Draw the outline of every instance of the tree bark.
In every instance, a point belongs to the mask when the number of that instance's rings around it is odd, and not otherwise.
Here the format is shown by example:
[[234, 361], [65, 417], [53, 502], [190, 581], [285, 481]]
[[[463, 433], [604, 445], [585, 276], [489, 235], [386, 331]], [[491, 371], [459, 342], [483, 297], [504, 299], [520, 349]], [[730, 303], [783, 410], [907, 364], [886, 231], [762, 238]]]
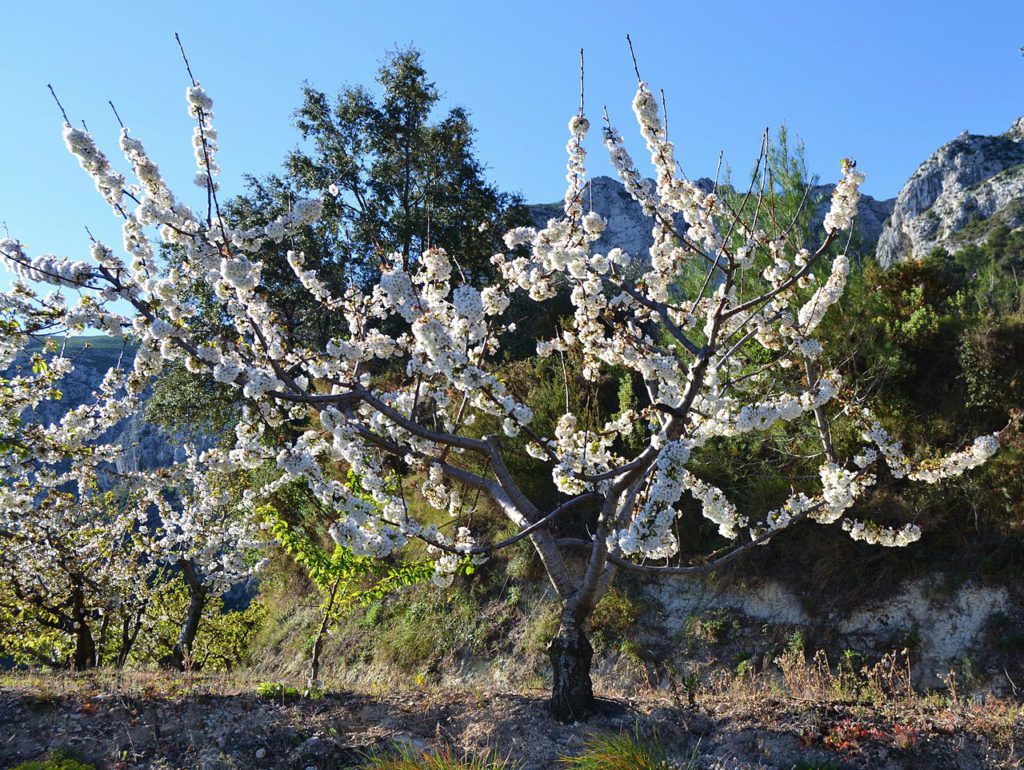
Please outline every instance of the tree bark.
[[142, 627], [142, 618], [149, 601], [143, 602], [136, 612], [133, 629], [130, 615], [126, 614], [123, 621], [121, 643], [120, 649], [115, 664], [118, 670], [122, 669], [125, 665]]
[[324, 641], [331, 618], [331, 614], [341, 579], [340, 575], [333, 584], [328, 602], [324, 609], [322, 621], [314, 642], [311, 659], [309, 678], [307, 688], [311, 691], [320, 688], [320, 660]]
[[96, 656], [96, 647], [90, 631], [83, 622], [76, 631], [76, 641], [73, 664], [75, 671], [81, 671], [95, 667], [97, 663]]
[[563, 622], [558, 633], [548, 645], [548, 653], [552, 664], [553, 680], [552, 695], [549, 705], [553, 718], [566, 723], [583, 721], [594, 712], [595, 706], [591, 676], [592, 647], [585, 634], [578, 625], [568, 625]]
[[194, 642], [197, 635], [202, 615], [208, 596], [209, 588], [203, 585], [192, 564], [188, 562], [183, 562], [182, 568], [189, 591], [189, 602], [185, 617], [176, 643], [172, 651], [171, 660], [172, 667], [178, 670], [185, 670], [186, 664], [190, 657]]

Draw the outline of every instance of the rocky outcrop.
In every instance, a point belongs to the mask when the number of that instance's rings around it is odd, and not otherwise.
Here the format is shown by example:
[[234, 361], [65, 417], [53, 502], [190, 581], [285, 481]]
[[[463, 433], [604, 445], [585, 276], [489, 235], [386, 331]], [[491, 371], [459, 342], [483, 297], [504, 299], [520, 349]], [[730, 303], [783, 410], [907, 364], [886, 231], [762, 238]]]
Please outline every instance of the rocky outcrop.
[[[605, 253], [614, 248], [619, 248], [636, 258], [645, 257], [653, 243], [652, 220], [644, 215], [639, 204], [634, 201], [621, 182], [605, 175], [592, 178], [590, 186], [584, 194], [584, 209], [595, 211], [607, 220], [608, 225], [601, 237], [592, 247], [593, 252]], [[529, 207], [536, 227], [545, 227], [549, 219], [564, 216], [563, 203], [559, 201], [551, 204], [536, 204]], [[702, 189], [711, 190], [714, 183], [709, 179], [700, 179], [697, 183]], [[686, 226], [681, 216], [677, 216], [676, 223], [680, 232], [685, 231]]]
[[916, 170], [898, 195], [892, 216], [881, 234], [876, 254], [883, 267], [905, 259], [925, 257], [937, 245], [952, 251], [983, 238], [990, 225], [1000, 221], [1012, 228], [1024, 225], [1024, 116], [1005, 133], [997, 136], [976, 135], [965, 132], [939, 149]]
[[[584, 193], [584, 209], [595, 211], [608, 220], [608, 227], [593, 247], [594, 252], [604, 253], [613, 248], [621, 248], [639, 261], [647, 259], [648, 250], [653, 244], [652, 223], [618, 180], [605, 176], [592, 178], [590, 189]], [[863, 194], [858, 209], [859, 247], [860, 253], [870, 253], [882, 232], [884, 222], [892, 213], [895, 199], [879, 200]], [[816, 185], [810, 189], [809, 199], [815, 208], [811, 221], [811, 233], [821, 232], [822, 224], [829, 207], [833, 185]], [[550, 218], [562, 216], [563, 204], [559, 202], [548, 204], [537, 204], [530, 207], [535, 226], [544, 227]], [[714, 184], [711, 179], [701, 178], [695, 183], [702, 189], [710, 191]], [[680, 232], [685, 232], [686, 226], [681, 217], [677, 216], [676, 223]]]
[[[93, 401], [93, 394], [110, 367], [118, 364], [130, 370], [134, 357], [134, 351], [131, 347], [123, 349], [116, 340], [100, 337], [80, 337], [73, 341], [67, 353], [74, 361], [74, 369], [58, 383], [62, 398], [42, 402], [36, 410], [35, 419], [47, 424], [59, 421], [70, 409]], [[116, 470], [120, 473], [165, 467], [184, 459], [184, 449], [181, 443], [171, 441], [154, 425], [144, 419], [144, 402], [138, 409], [108, 431], [103, 440], [121, 445], [122, 451], [116, 463]]]

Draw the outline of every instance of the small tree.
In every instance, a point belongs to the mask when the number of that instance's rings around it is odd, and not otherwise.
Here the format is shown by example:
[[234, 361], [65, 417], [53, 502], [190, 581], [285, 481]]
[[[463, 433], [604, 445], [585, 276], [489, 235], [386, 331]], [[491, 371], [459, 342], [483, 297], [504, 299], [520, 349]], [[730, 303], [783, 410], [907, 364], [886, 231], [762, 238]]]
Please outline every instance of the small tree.
[[59, 381], [74, 368], [70, 359], [44, 351], [26, 352], [31, 334], [46, 330], [62, 312], [45, 306], [34, 312], [9, 300], [0, 309], [0, 464], [3, 482], [0, 492], [0, 648], [22, 661], [85, 669], [107, 660], [123, 666], [137, 637], [149, 599], [148, 568], [137, 528], [145, 509], [133, 495], [120, 496], [99, 489], [101, 472], [119, 448], [100, 442], [101, 435], [133, 406], [134, 383], [128, 382], [128, 395], [122, 388], [126, 381], [118, 368], [107, 373], [92, 402], [69, 411], [59, 423], [46, 426], [32, 417], [43, 401], [60, 398]]
[[[568, 178], [564, 214], [540, 229], [517, 228], [505, 235], [506, 252], [490, 257], [498, 277], [482, 289], [470, 285], [444, 250], [424, 247], [385, 258], [379, 282], [332, 291], [297, 251], [288, 255], [297, 278], [323, 307], [338, 314], [345, 330], [320, 349], [290, 339], [273, 309], [253, 247], [268, 241], [280, 243], [319, 216], [329, 198], [300, 201], [263, 229], [236, 231], [222, 218], [202, 217], [174, 199], [139, 142], [123, 130], [121, 144], [139, 182], [129, 188], [86, 132], [65, 124], [65, 141], [125, 223], [128, 265], [100, 246], [91, 263], [28, 257], [14, 239], [0, 243], [7, 265], [29, 279], [71, 282], [84, 296], [60, 318], [100, 325], [105, 300], [121, 298], [135, 310], [123, 323], [139, 340], [141, 358], [156, 367], [172, 359], [242, 391], [249, 405], [238, 424], [234, 448], [216, 456], [220, 471], [250, 467], [272, 455], [281, 473], [278, 484], [301, 480], [333, 517], [331, 536], [355, 554], [383, 558], [417, 537], [434, 550], [436, 582], [449, 583], [460, 565], [529, 538], [561, 603], [560, 626], [549, 647], [553, 671], [552, 714], [561, 719], [583, 719], [593, 708], [587, 621], [621, 570], [662, 577], [714, 570], [804, 520], [842, 526], [853, 538], [888, 546], [904, 546], [921, 536], [917, 524], [887, 527], [853, 516], [851, 509], [883, 473], [933, 483], [983, 463], [999, 446], [993, 434], [938, 460], [912, 461], [876, 420], [845, 397], [844, 384], [825, 368], [815, 329], [842, 293], [849, 266], [843, 254], [824, 265], [820, 260], [853, 222], [862, 174], [847, 160], [824, 223], [825, 237], [815, 253], [787, 238], [755, 183], [735, 207], [681, 178], [653, 92], [641, 81], [632, 106], [657, 176], [653, 185], [639, 174], [614, 127], [606, 125], [603, 138], [622, 181], [652, 221], [654, 243], [648, 255], [590, 253], [606, 222], [587, 210], [584, 141], [590, 125], [581, 108], [569, 121]], [[573, 349], [583, 360], [583, 378], [592, 382], [606, 367], [626, 368], [644, 384], [645, 402], [595, 430], [567, 410], [550, 436], [531, 428], [532, 410], [504, 384], [497, 352], [516, 330], [503, 316], [514, 293], [541, 303], [564, 285], [571, 292], [573, 328], [536, 344], [540, 356]], [[818, 445], [816, 473], [757, 510], [742, 511], [698, 472], [700, 457], [714, 445], [754, 434], [799, 447], [813, 434]], [[194, 80], [187, 90], [199, 165], [216, 212], [210, 97]], [[486, 495], [517, 530], [499, 542], [477, 542], [461, 514], [467, 493]], [[522, 450], [546, 464], [562, 500], [544, 509], [525, 494], [507, 459]], [[680, 553], [677, 520], [687, 509], [686, 495], [717, 528], [722, 546], [709, 554]], [[196, 334], [189, 285], [209, 284], [232, 328], [215, 336]], [[430, 505], [453, 516], [451, 532], [414, 517], [400, 480], [412, 470], [425, 476], [420, 492]], [[697, 290], [680, 297], [677, 278], [695, 261], [707, 274]], [[184, 255], [171, 271], [154, 258], [156, 236]], [[337, 477], [338, 465], [355, 471], [372, 504]], [[555, 527], [571, 510], [588, 525], [569, 537]], [[263, 437], [283, 424], [299, 436], [275, 447]], [[622, 270], [632, 259], [642, 263], [633, 280]], [[622, 437], [642, 428], [640, 448]], [[836, 418], [850, 425], [841, 433], [832, 430]], [[678, 212], [688, 225], [683, 232], [673, 222]]]
[[330, 628], [354, 602], [365, 603], [380, 598], [395, 589], [430, 579], [433, 570], [429, 562], [392, 565], [372, 557], [353, 554], [349, 549], [335, 543], [328, 547], [323, 544], [324, 539], [311, 536], [292, 524], [271, 505], [266, 505], [261, 510], [272, 535], [277, 543], [305, 572], [321, 597], [321, 620], [312, 641], [307, 691], [314, 692], [322, 688], [321, 667], [323, 648]]
[[[170, 469], [152, 474], [160, 480], [145, 486], [145, 499], [157, 513], [158, 523], [147, 543], [147, 555], [155, 562], [177, 571], [185, 583], [188, 599], [177, 640], [172, 648], [169, 665], [183, 671], [191, 660], [193, 647], [208, 601], [253, 574], [258, 563], [253, 556], [262, 543], [257, 535], [258, 528], [252, 512], [244, 505], [234, 505], [230, 495], [219, 490], [213, 480], [214, 473], [203, 466], [195, 452], [189, 448], [186, 461]], [[203, 460], [217, 464], [217, 453], [208, 453]], [[171, 482], [170, 488], [160, 486]]]

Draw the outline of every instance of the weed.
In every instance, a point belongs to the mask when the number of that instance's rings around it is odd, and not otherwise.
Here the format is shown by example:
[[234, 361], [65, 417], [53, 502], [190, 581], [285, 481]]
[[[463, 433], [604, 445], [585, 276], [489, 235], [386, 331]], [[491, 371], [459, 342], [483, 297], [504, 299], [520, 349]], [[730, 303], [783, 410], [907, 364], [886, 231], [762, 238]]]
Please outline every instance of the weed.
[[299, 698], [301, 694], [297, 688], [276, 682], [265, 682], [259, 682], [256, 686], [256, 695], [261, 698], [283, 702], [287, 700], [294, 700]]
[[642, 736], [637, 728], [631, 733], [594, 733], [586, 739], [584, 751], [578, 756], [564, 757], [559, 760], [561, 765], [578, 770], [667, 770], [671, 768], [665, 749], [656, 732], [649, 738]]
[[705, 617], [695, 614], [688, 617], [685, 624], [685, 633], [690, 639], [698, 641], [708, 645], [714, 644], [724, 641], [728, 631], [737, 627], [735, 621], [730, 619], [728, 610], [720, 609], [710, 613]]
[[61, 751], [53, 751], [45, 760], [28, 762], [22, 763], [12, 767], [11, 770], [95, 770], [95, 766], [90, 764], [83, 763]]
[[489, 751], [482, 754], [473, 756], [466, 752], [459, 754], [452, 746], [443, 745], [431, 752], [417, 751], [405, 745], [396, 745], [392, 752], [369, 755], [360, 770], [514, 770], [519, 766], [508, 758], [501, 758]]

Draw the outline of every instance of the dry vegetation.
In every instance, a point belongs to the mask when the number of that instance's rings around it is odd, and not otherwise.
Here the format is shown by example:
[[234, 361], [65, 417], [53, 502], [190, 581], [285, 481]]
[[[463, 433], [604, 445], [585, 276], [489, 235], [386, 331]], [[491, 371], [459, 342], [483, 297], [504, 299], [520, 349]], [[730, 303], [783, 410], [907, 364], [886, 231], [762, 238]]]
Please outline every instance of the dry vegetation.
[[560, 767], [605, 768], [958, 768], [1019, 767], [1024, 761], [1024, 709], [1018, 701], [962, 697], [953, 676], [945, 693], [915, 694], [905, 658], [894, 655], [869, 668], [855, 670], [847, 663], [829, 667], [821, 654], [809, 660], [792, 648], [764, 671], [720, 674], [707, 684], [676, 677], [666, 689], [624, 693], [604, 682], [604, 712], [587, 723], [566, 726], [552, 720], [544, 707], [544, 690], [518, 692], [414, 687], [386, 692], [343, 690], [303, 697], [295, 687], [270, 685], [245, 674], [172, 677], [164, 674], [98, 672], [90, 676], [9, 674], [0, 681], [0, 765], [10, 767], [57, 750], [101, 768], [391, 768], [438, 770]]

